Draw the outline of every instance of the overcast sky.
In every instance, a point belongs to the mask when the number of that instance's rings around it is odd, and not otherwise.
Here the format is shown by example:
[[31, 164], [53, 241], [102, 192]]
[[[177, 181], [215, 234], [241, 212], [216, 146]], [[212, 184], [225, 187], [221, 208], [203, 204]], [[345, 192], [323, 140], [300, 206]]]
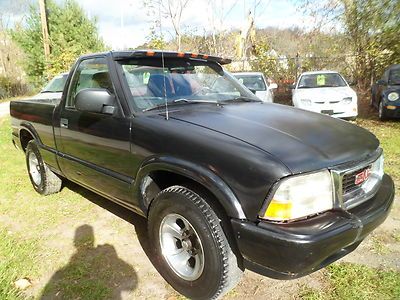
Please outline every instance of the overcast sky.
[[[84, 9], [90, 17], [97, 17], [99, 32], [106, 43], [114, 49], [120, 49], [130, 47], [135, 47], [145, 42], [147, 36], [150, 30], [151, 20], [143, 6], [143, 0], [79, 0], [78, 2]], [[304, 17], [297, 8], [294, 0], [261, 0], [259, 5], [256, 10], [255, 19], [255, 23], [257, 27], [261, 28], [269, 26], [275, 26], [281, 28], [285, 28], [295, 26], [304, 27], [308, 27], [312, 21], [308, 18]], [[190, 0], [185, 10], [182, 19], [182, 29], [188, 31], [202, 33], [209, 27], [212, 11], [215, 11], [209, 6], [210, 0]], [[245, 21], [246, 12], [254, 8], [254, 3], [260, 1], [248, 0], [213, 0], [219, 7], [223, 6], [224, 17], [223, 28], [228, 29], [234, 28], [240, 29]], [[23, 0], [0, 0], [0, 11], [9, 11], [12, 19], [17, 19], [22, 16], [21, 5], [16, 5], [16, 2]], [[170, 21], [163, 18], [162, 23], [163, 32], [166, 38], [171, 38], [172, 28]], [[38, 0], [25, 0], [34, 2]], [[58, 2], [63, 2], [63, 0], [55, 0]]]

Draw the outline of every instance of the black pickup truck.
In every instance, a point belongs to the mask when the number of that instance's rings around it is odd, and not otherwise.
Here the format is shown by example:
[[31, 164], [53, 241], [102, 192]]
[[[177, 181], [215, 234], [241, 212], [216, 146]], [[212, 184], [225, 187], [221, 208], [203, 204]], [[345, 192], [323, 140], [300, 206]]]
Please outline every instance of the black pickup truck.
[[80, 57], [70, 72], [61, 100], [12, 101], [11, 106], [13, 143], [25, 152], [28, 171], [34, 189], [43, 195], [58, 192], [66, 179], [77, 183], [147, 218], [149, 239], [153, 247], [159, 272], [177, 291], [190, 298], [207, 299], [220, 297], [235, 285], [246, 268], [270, 277], [284, 279], [300, 277], [320, 269], [354, 250], [369, 233], [386, 219], [394, 198], [393, 180], [383, 172], [383, 153], [378, 140], [370, 132], [348, 122], [282, 105], [264, 103], [222, 68], [229, 60], [211, 56], [189, 53], [138, 50], [134, 51], [101, 53]]

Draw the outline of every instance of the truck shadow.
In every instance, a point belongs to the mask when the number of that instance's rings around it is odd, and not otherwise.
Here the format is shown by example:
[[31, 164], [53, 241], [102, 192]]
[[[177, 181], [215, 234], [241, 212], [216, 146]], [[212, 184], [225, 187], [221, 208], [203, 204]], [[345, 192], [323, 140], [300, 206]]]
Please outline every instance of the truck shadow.
[[140, 244], [145, 253], [154, 266], [157, 268], [156, 260], [148, 239], [147, 228], [147, 220], [143, 217], [109, 200], [74, 183], [70, 181], [66, 180], [63, 188], [67, 188], [79, 194], [83, 197], [113, 214], [131, 224], [135, 227], [135, 231], [138, 238]]
[[70, 181], [66, 180], [62, 188], [67, 188], [79, 194], [83, 197], [95, 204], [110, 212], [120, 218], [133, 225], [134, 227], [140, 243], [147, 255], [150, 250], [149, 242], [147, 236], [147, 222], [145, 218], [103, 197], [93, 192]]
[[119, 258], [115, 249], [112, 245], [108, 244], [99, 245], [95, 246], [95, 234], [92, 226], [86, 224], [78, 227], [75, 231], [74, 241], [75, 251], [67, 264], [55, 272], [42, 291], [38, 299], [42, 300], [53, 299], [79, 299], [83, 298], [98, 299], [103, 298], [122, 299], [122, 293], [134, 291], [138, 281], [136, 273], [134, 269], [131, 265]]
[[[136, 288], [138, 280], [136, 272], [130, 265], [119, 258], [114, 247], [107, 244], [94, 247], [94, 235], [93, 228], [89, 225], [82, 225], [76, 229], [74, 241], [76, 251], [67, 265], [57, 271], [48, 282], [42, 292], [39, 300], [56, 299], [78, 298], [84, 295], [90, 295], [92, 289], [96, 294], [93, 299], [98, 298], [102, 298], [102, 288], [105, 295], [107, 287], [111, 293], [111, 299], [121, 299], [121, 293], [124, 291], [132, 291]], [[86, 199], [110, 212], [120, 218], [133, 225], [140, 244], [145, 253], [154, 266], [157, 268], [157, 264], [147, 236], [147, 222], [145, 218], [109, 200], [74, 183], [67, 180], [63, 183], [63, 187], [79, 194]], [[87, 269], [90, 277], [86, 282], [85, 273]], [[76, 277], [72, 275], [77, 272], [80, 273], [78, 277], [79, 283]], [[109, 281], [102, 287], [101, 285], [102, 281]], [[110, 281], [106, 276], [112, 277]], [[89, 286], [94, 284], [97, 286]]]

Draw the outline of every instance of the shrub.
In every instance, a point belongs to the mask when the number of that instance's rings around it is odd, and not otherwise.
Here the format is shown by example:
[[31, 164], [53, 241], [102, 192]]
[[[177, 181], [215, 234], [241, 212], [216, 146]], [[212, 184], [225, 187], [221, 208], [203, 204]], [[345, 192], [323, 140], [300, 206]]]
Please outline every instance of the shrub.
[[25, 83], [19, 80], [10, 78], [11, 77], [1, 76], [0, 74], [0, 99], [19, 96], [28, 93], [29, 89], [28, 85]]

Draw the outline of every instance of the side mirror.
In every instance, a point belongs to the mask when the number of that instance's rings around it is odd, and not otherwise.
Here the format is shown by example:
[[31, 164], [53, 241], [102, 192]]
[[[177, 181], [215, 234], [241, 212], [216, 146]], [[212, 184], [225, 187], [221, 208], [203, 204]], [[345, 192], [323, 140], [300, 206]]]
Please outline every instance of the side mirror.
[[356, 84], [356, 82], [352, 81], [347, 83], [349, 84], [347, 85], [351, 86], [355, 86]]
[[110, 115], [114, 113], [115, 107], [115, 95], [110, 94], [108, 90], [99, 88], [87, 88], [89, 89], [84, 89], [78, 92], [75, 99], [75, 106], [77, 110], [82, 111], [88, 112], [108, 114]]
[[269, 86], [270, 89], [277, 89], [278, 87], [279, 86], [275, 83], [271, 83]]
[[381, 79], [376, 82], [378, 86], [379, 85], [385, 85], [386, 83], [386, 81]]

